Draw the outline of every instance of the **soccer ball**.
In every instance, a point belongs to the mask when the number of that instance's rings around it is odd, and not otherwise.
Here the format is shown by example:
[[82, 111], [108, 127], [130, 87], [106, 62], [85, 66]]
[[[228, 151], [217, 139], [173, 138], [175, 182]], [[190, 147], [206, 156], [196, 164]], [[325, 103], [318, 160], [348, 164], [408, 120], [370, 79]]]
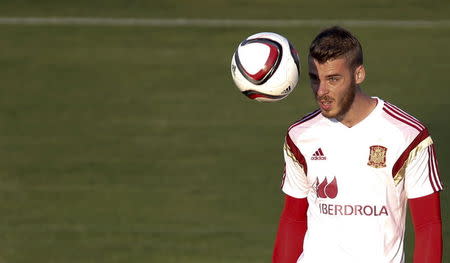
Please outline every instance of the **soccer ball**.
[[250, 36], [240, 43], [233, 55], [231, 63], [231, 72], [234, 82], [241, 92], [249, 98], [254, 100], [266, 102], [278, 101], [288, 96], [294, 89], [298, 82], [300, 71], [299, 57], [298, 53], [292, 44], [284, 37], [276, 33], [268, 32], [262, 32]]

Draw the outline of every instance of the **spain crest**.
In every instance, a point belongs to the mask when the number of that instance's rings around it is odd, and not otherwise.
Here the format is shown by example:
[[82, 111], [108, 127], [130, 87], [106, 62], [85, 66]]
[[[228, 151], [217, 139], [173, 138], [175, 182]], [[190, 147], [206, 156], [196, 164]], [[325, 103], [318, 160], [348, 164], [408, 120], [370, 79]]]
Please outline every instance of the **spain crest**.
[[387, 148], [379, 145], [372, 145], [374, 146], [370, 146], [370, 149], [369, 160], [367, 164], [368, 165], [375, 168], [381, 168], [386, 167], [386, 156]]

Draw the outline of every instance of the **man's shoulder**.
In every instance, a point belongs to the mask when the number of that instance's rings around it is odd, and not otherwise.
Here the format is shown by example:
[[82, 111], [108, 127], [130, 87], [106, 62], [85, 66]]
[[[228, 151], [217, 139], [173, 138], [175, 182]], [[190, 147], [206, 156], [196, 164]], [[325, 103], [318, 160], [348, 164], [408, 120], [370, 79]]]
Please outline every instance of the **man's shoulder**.
[[397, 106], [389, 102], [384, 101], [383, 108], [383, 118], [386, 123], [392, 127], [402, 132], [402, 133], [414, 135], [415, 134], [421, 133], [427, 130], [426, 126], [418, 119], [416, 117]]
[[324, 119], [323, 115], [321, 113], [320, 108], [307, 114], [289, 126], [286, 136], [290, 137], [296, 142], [302, 138], [304, 139], [313, 136], [318, 136], [320, 130]]
[[318, 122], [316, 121], [319, 120], [322, 115], [319, 113], [321, 113], [320, 109], [317, 109], [305, 115], [290, 125], [288, 129], [288, 133], [292, 131], [293, 130], [301, 129], [302, 128], [309, 127], [314, 124]]

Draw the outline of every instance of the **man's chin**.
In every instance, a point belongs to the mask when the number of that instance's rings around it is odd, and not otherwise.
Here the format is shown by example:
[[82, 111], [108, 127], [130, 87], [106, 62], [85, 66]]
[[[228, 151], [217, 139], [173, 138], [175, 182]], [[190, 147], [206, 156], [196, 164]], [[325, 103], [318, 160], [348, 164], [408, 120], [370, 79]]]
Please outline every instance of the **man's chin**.
[[329, 118], [334, 118], [338, 115], [336, 114], [331, 111], [326, 111], [322, 109], [321, 108], [321, 113], [324, 117]]

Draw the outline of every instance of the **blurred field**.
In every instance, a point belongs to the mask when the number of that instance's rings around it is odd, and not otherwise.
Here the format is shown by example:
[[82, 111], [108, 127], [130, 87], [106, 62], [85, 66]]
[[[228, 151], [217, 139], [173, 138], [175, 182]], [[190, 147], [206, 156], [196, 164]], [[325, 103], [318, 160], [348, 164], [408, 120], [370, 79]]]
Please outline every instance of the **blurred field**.
[[398, 1], [384, 0], [358, 1], [352, 0], [342, 0], [335, 2], [324, 0], [305, 1], [281, 0], [276, 1], [266, 0], [251, 1], [247, 0], [183, 0], [152, 0], [80, 0], [76, 1], [34, 0], [2, 0], [0, 13], [5, 16], [77, 16], [130, 17], [159, 17], [216, 18], [274, 18], [327, 19], [427, 19], [431, 20], [448, 19], [450, 7], [447, 0], [402, 0]]
[[[197, 262], [269, 262], [282, 201], [279, 185], [281, 179], [283, 137], [288, 124], [315, 108], [305, 74], [297, 90], [283, 102], [269, 104], [256, 103], [247, 99], [233, 86], [229, 72], [231, 55], [239, 41], [254, 32], [275, 31], [287, 36], [301, 52], [303, 69], [308, 45], [320, 27], [244, 27], [240, 28], [44, 26], [0, 25], [0, 262]], [[356, 27], [351, 29], [363, 43], [368, 74], [364, 88], [369, 94], [379, 96], [404, 108], [428, 125], [436, 143], [441, 174], [446, 185], [449, 166], [449, 92], [450, 28], [416, 28]], [[356, 1], [344, 1], [342, 6], [325, 6], [326, 0], [302, 5], [289, 1], [261, 1], [248, 16], [244, 3], [239, 1], [107, 1], [78, 1], [76, 7], [62, 1], [4, 1], [0, 4], [0, 16], [41, 16], [246, 18], [311, 18], [449, 19], [450, 6], [443, 1], [429, 1], [425, 7], [421, 1], [390, 2], [381, 1], [350, 8]], [[450, 261], [449, 193], [445, 190], [442, 194], [445, 241], [444, 262]], [[407, 262], [411, 262], [412, 232], [408, 225], [407, 242]], [[273, 17], [268, 12], [278, 10], [287, 12]], [[399, 17], [393, 16], [399, 9], [404, 10]]]

